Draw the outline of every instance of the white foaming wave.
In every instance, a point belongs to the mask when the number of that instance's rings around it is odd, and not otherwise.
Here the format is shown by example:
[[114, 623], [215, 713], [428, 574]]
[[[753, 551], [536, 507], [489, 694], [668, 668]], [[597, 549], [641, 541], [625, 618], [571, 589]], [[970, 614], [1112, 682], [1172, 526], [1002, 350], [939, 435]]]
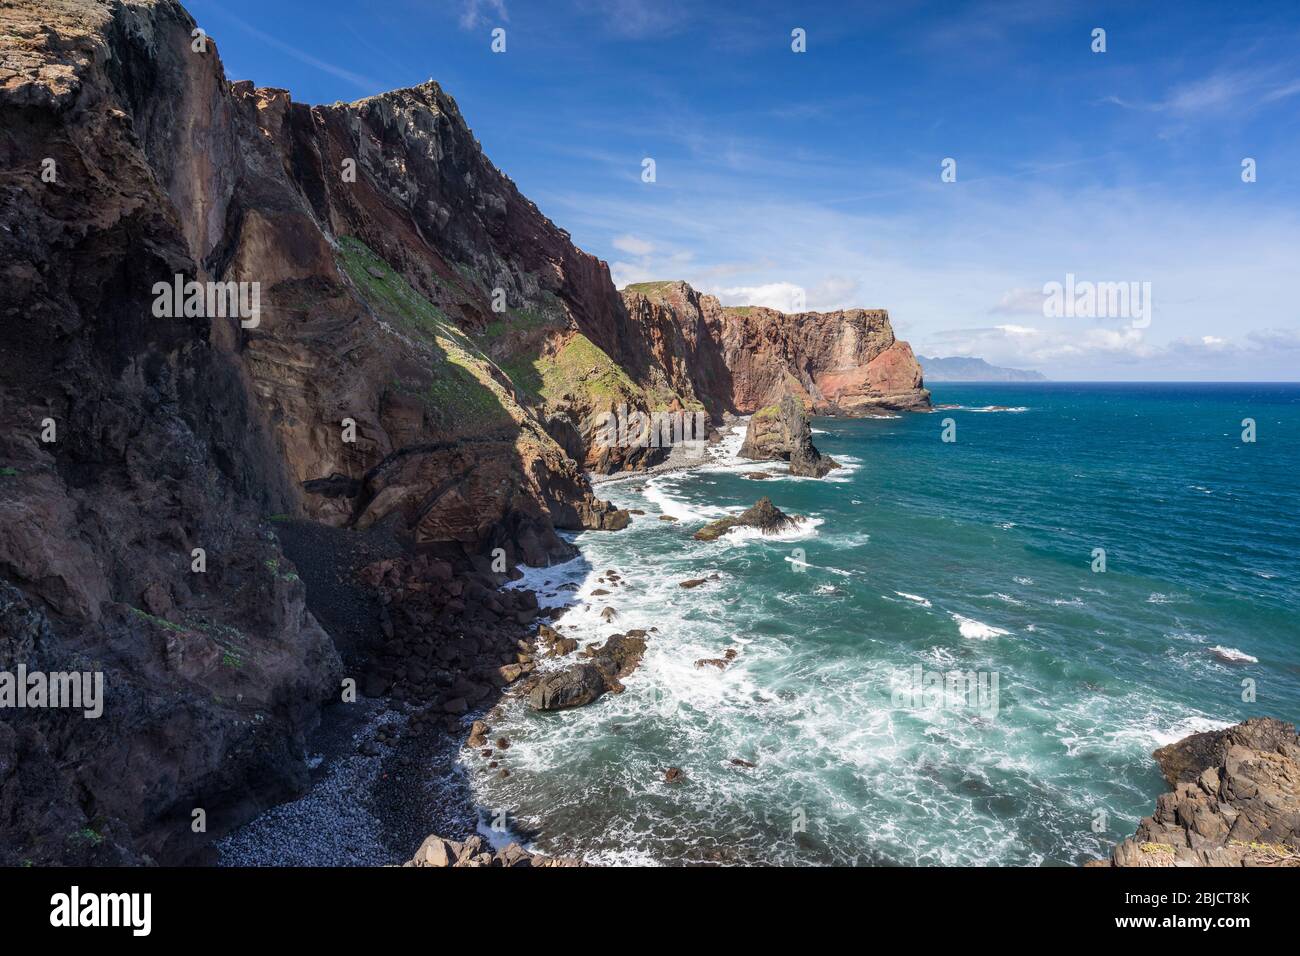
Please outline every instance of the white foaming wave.
[[1192, 734], [1223, 729], [1234, 725], [1232, 722], [1199, 716], [1191, 716], [1182, 719], [1167, 727], [1145, 726], [1140, 730], [1159, 746], [1165, 746], [1178, 741]]
[[[503, 586], [507, 589], [522, 589], [536, 592], [539, 606], [545, 608], [570, 606], [578, 600], [577, 594], [596, 573], [589, 564], [580, 556], [560, 564], [543, 567], [518, 566], [523, 576]], [[566, 585], [577, 585], [577, 588], [560, 589]]]
[[1176, 599], [1175, 597], [1159, 592], [1154, 592], [1146, 599], [1146, 603], [1153, 604], [1166, 604], [1175, 603]]
[[718, 443], [708, 446], [707, 451], [710, 463], [697, 469], [698, 472], [713, 473], [733, 470], [742, 465], [765, 464], [754, 462], [748, 459], [741, 459], [738, 454], [747, 431], [748, 417], [734, 425], [723, 435]]
[[895, 590], [895, 594], [907, 600], [915, 603], [923, 607], [928, 608], [932, 607], [931, 601], [921, 596]]
[[1220, 645], [1216, 645], [1210, 649], [1210, 653], [1221, 660], [1231, 663], [1258, 663], [1259, 659], [1238, 649]]
[[1027, 607], [1026, 602], [1020, 600], [1010, 595], [1001, 592], [997, 592], [992, 595], [985, 595], [985, 597], [991, 596], [1005, 603], [1019, 607]]
[[1031, 410], [1027, 407], [1021, 406], [1010, 407], [998, 406], [984, 406], [982, 407], [963, 407], [960, 409], [976, 413], [997, 413], [1001, 412], [1010, 413], [1022, 413]]
[[823, 536], [828, 544], [832, 544], [838, 549], [846, 550], [865, 546], [871, 543], [871, 534], [867, 532], [847, 532], [842, 529]]
[[939, 646], [934, 646], [923, 652], [922, 656], [932, 661], [937, 665], [945, 668], [954, 666], [958, 664], [958, 657], [951, 649]]
[[1015, 583], [1025, 586], [1030, 586], [1034, 584], [1033, 579], [1025, 576], [1017, 576], [1012, 579], [1016, 582]]
[[664, 485], [672, 479], [666, 478], [652, 478], [646, 485], [642, 493], [646, 501], [658, 507], [661, 513], [685, 522], [707, 521], [712, 518], [724, 516], [727, 512], [722, 508], [702, 506], [697, 508], [684, 499], [672, 494]]
[[846, 483], [851, 481], [853, 476], [862, 466], [862, 459], [847, 455], [840, 455], [835, 460], [840, 464], [839, 468], [833, 470], [820, 480], [832, 483]]
[[821, 478], [811, 476], [795, 475], [785, 472], [773, 472], [769, 471], [777, 463], [765, 461], [753, 462], [741, 460], [742, 464], [735, 465], [725, 470], [745, 472], [750, 471], [768, 471], [769, 481], [828, 483], [846, 483], [851, 481], [851, 476], [862, 467], [861, 460], [850, 456], [842, 456], [834, 459], [841, 464], [839, 468], [834, 469]]
[[959, 614], [954, 613], [950, 615], [957, 624], [962, 637], [969, 639], [977, 639], [981, 640], [1010, 634], [1008, 630], [992, 626], [971, 618], [965, 617]]

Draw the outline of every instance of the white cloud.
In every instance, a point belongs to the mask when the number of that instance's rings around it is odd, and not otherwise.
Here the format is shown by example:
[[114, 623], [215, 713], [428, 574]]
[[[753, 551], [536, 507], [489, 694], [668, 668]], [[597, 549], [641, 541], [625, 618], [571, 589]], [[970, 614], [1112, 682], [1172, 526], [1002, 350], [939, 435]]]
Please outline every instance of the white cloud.
[[509, 22], [509, 17], [504, 0], [465, 0], [459, 22], [463, 29], [469, 30], [491, 22]]
[[745, 286], [708, 289], [725, 305], [746, 305], [763, 306], [785, 312], [808, 310], [806, 290], [802, 287], [789, 282], [776, 282], [755, 286]]
[[[883, 185], [877, 196], [839, 200], [797, 191], [781, 180], [736, 178], [701, 161], [684, 170], [672, 190], [647, 194], [637, 187], [541, 197], [582, 243], [601, 236], [618, 282], [682, 279], [733, 304], [765, 304], [788, 310], [792, 288], [807, 290], [807, 309], [822, 311], [851, 306], [889, 309], [896, 333], [924, 354], [976, 354], [998, 364], [1038, 367], [1052, 378], [1217, 378], [1238, 351], [1204, 345], [1203, 336], [1233, 340], [1256, 333], [1277, 337], [1277, 329], [1300, 329], [1300, 301], [1292, 287], [1294, 249], [1300, 248], [1300, 215], [1293, 206], [1247, 202], [1239, 189], [1207, 194], [1195, 201], [1161, 184], [1114, 186], [989, 178], [969, 181], [960, 191], [873, 174]], [[1121, 320], [1051, 319], [1043, 315], [1041, 286], [1069, 275], [1152, 282], [1156, 305], [1148, 329], [1132, 330]], [[1300, 373], [1294, 350], [1255, 350], [1252, 377], [1295, 380]], [[633, 222], [637, 239], [655, 246], [645, 257], [610, 249], [608, 236], [622, 236]], [[698, 250], [693, 259], [674, 250]]]
[[612, 245], [619, 250], [637, 256], [648, 256], [655, 248], [654, 243], [632, 235], [622, 235], [617, 237], [612, 241]]
[[1044, 296], [1041, 289], [1015, 288], [1003, 293], [997, 304], [989, 310], [994, 314], [1019, 314], [1042, 315], [1044, 307]]

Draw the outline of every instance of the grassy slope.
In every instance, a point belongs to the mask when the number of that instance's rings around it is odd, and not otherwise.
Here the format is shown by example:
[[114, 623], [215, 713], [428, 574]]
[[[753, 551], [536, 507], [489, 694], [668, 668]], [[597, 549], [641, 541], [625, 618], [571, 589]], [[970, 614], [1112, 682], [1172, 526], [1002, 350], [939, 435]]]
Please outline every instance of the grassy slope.
[[340, 241], [339, 262], [372, 310], [396, 329], [430, 346], [429, 383], [395, 382], [398, 388], [420, 395], [435, 420], [449, 431], [492, 429], [517, 422], [520, 414], [512, 395], [491, 375], [491, 361], [445, 313], [409, 285], [389, 264], [358, 239], [344, 236]]

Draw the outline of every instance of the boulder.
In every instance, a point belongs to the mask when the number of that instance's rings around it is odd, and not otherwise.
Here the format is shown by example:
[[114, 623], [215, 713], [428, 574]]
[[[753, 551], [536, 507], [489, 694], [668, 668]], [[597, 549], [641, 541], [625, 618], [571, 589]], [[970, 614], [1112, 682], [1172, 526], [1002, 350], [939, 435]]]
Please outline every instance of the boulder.
[[600, 669], [588, 661], [552, 674], [543, 675], [529, 693], [529, 704], [534, 710], [549, 711], [586, 705], [596, 700], [605, 692], [606, 684]]

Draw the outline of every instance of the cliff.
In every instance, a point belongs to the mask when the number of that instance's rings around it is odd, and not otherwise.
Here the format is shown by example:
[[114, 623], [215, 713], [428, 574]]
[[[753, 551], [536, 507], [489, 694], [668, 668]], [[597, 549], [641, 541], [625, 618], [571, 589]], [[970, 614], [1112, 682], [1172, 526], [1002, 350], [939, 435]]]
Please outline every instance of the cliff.
[[[538, 398], [591, 353], [627, 350], [616, 325], [622, 306], [602, 263], [579, 251], [485, 160], [451, 100], [434, 83], [346, 105], [307, 108], [280, 91], [226, 82], [213, 40], [195, 44], [191, 16], [170, 0], [102, 4], [59, 0], [0, 7], [0, 520], [0, 670], [102, 674], [104, 713], [94, 720], [73, 709], [0, 710], [0, 855], [4, 862], [174, 862], [306, 784], [303, 746], [326, 701], [341, 697], [343, 635], [381, 643], [379, 622], [347, 609], [330, 635], [317, 619], [349, 582], [321, 571], [310, 608], [307, 567], [289, 560], [282, 540], [295, 521], [360, 535], [381, 530], [407, 549], [440, 548], [466, 573], [499, 546], [509, 562], [543, 563], [573, 553], [555, 529], [616, 528], [628, 518], [594, 497], [580, 466], [554, 436], [569, 439]], [[476, 593], [397, 622], [401, 626], [455, 625], [466, 614], [533, 616]], [[379, 677], [439, 692], [451, 672], [388, 663]], [[528, 356], [537, 375], [519, 386], [502, 365]], [[170, 288], [197, 282], [198, 297], [170, 302]], [[491, 311], [498, 288], [507, 310]], [[190, 827], [202, 809], [206, 830]]]
[[928, 409], [930, 398], [924, 387], [922, 371], [908, 344], [895, 338], [887, 311], [858, 309], [788, 314], [762, 307], [723, 307], [714, 296], [702, 295], [682, 281], [630, 284], [622, 293], [630, 319], [644, 330], [654, 357], [681, 389], [689, 388], [715, 417], [725, 412], [748, 414], [779, 402], [787, 392], [800, 399], [814, 414], [857, 416], [873, 414], [885, 409]]

